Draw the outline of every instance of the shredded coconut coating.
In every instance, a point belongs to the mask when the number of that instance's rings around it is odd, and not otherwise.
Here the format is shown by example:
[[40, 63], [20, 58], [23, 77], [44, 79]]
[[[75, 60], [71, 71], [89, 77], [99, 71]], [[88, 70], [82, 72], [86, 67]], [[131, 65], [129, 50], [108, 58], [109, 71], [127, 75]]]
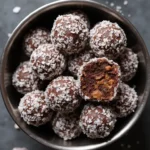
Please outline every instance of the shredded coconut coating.
[[95, 106], [91, 104], [87, 104], [82, 111], [80, 118], [80, 120], [79, 124], [84, 134], [88, 135], [86, 136], [92, 139], [103, 138], [107, 137], [114, 128], [116, 121], [116, 116], [112, 109], [108, 107], [104, 106]]
[[59, 113], [58, 112], [52, 123], [52, 127], [54, 131], [57, 135], [65, 140], [69, 140], [73, 139], [77, 137], [81, 134], [81, 128], [79, 126], [79, 115], [78, 115], [74, 113], [69, 114], [67, 115], [63, 115]]
[[77, 76], [79, 70], [82, 65], [86, 62], [87, 62], [95, 56], [91, 53], [89, 52], [92, 50], [88, 50], [84, 51], [84, 52], [77, 55], [75, 55], [71, 57], [69, 57], [68, 66], [69, 71], [75, 76]]
[[122, 74], [122, 81], [126, 82], [131, 80], [135, 75], [137, 71], [138, 67], [138, 58], [137, 54], [136, 54], [131, 50], [133, 49], [126, 48], [122, 55], [120, 56], [119, 61], [120, 66]]
[[80, 102], [80, 98], [77, 96], [79, 96], [78, 92], [78, 88], [76, 82], [73, 77], [67, 76], [60, 76], [52, 81], [48, 86], [45, 93], [46, 93], [46, 98], [48, 99], [50, 107], [52, 110], [64, 113], [68, 113], [72, 112], [79, 106]]
[[33, 71], [31, 67], [31, 65], [29, 61], [24, 61], [26, 62], [21, 63], [18, 67], [13, 75], [12, 79], [12, 83], [13, 85], [19, 93], [25, 94], [32, 91], [39, 89], [39, 80], [37, 76]]
[[116, 103], [114, 105], [114, 109], [116, 112], [118, 117], [125, 117], [130, 114], [134, 112], [137, 107], [138, 101], [138, 96], [135, 90], [127, 85], [128, 84], [122, 83], [120, 83], [120, 84], [117, 95], [115, 99], [116, 99]]
[[117, 23], [113, 23], [109, 21], [102, 21], [95, 25], [94, 27], [90, 32], [90, 45], [92, 49], [94, 54], [98, 56], [105, 56], [109, 58], [110, 59], [115, 59], [123, 52], [124, 48], [127, 44], [127, 39], [125, 34], [123, 30]]
[[46, 123], [51, 120], [52, 114], [52, 112], [49, 107], [48, 103], [45, 98], [44, 92], [36, 90], [36, 91], [31, 92], [26, 94], [21, 100], [19, 104], [18, 109], [21, 115], [21, 116], [26, 123], [30, 125], [37, 126], [37, 127]]
[[43, 44], [50, 43], [51, 39], [50, 41], [50, 31], [46, 29], [42, 28], [38, 28], [38, 29], [33, 30], [29, 32], [29, 33], [25, 38], [24, 44], [25, 52], [27, 56], [30, 56], [34, 50], [38, 48], [39, 45]]
[[50, 80], [54, 78], [54, 77], [59, 75], [62, 74], [66, 67], [66, 62], [64, 56], [57, 50], [56, 50], [52, 44], [42, 44], [44, 45], [40, 45], [32, 54], [30, 60], [32, 67], [32, 68], [37, 75], [41, 80]]
[[87, 25], [85, 21], [80, 17], [76, 15], [70, 14], [65, 14], [67, 15], [62, 15], [57, 17], [53, 25], [53, 27], [51, 33], [51, 40], [54, 45], [56, 49], [64, 53], [69, 55], [72, 54], [78, 53], [85, 48], [85, 46], [89, 37], [89, 30]]

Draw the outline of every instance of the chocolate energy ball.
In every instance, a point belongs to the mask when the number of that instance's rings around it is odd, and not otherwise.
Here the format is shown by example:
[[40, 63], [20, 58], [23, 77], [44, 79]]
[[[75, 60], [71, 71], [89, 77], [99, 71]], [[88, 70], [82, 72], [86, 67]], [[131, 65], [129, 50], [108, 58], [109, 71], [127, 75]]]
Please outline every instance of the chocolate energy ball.
[[31, 65], [29, 61], [24, 61], [26, 62], [21, 63], [18, 67], [13, 75], [12, 79], [12, 83], [13, 85], [19, 93], [25, 94], [32, 91], [39, 89], [39, 79], [35, 73], [33, 71], [31, 67]]
[[137, 54], [136, 54], [131, 50], [133, 49], [125, 48], [125, 50], [121, 55], [119, 58], [119, 63], [122, 74], [121, 79], [122, 77], [122, 81], [126, 82], [131, 80], [135, 75], [137, 71], [139, 61], [138, 63], [138, 59]]
[[44, 92], [36, 90], [36, 91], [31, 92], [26, 94], [21, 100], [19, 104], [18, 109], [21, 115], [21, 116], [26, 123], [30, 125], [37, 126], [37, 127], [46, 123], [51, 120], [52, 114], [52, 112], [49, 107], [48, 103], [45, 98]]
[[100, 56], [105, 56], [109, 58], [110, 59], [115, 59], [123, 52], [124, 48], [127, 44], [127, 39], [125, 34], [123, 30], [117, 23], [113, 23], [109, 21], [102, 21], [95, 25], [93, 29], [90, 32], [90, 44], [94, 54]]
[[52, 44], [42, 44], [44, 45], [40, 45], [32, 54], [30, 60], [32, 67], [32, 68], [37, 75], [38, 75], [41, 80], [50, 80], [54, 78], [56, 76], [60, 75], [65, 70], [66, 64], [64, 56], [57, 50], [56, 50]]
[[50, 107], [52, 110], [57, 111], [63, 113], [68, 113], [72, 112], [79, 106], [80, 102], [80, 98], [77, 96], [79, 96], [77, 84], [73, 77], [67, 76], [60, 76], [52, 81], [48, 86], [45, 93], [46, 93], [46, 98], [48, 99]]
[[51, 33], [51, 40], [55, 47], [57, 49], [61, 52], [62, 52], [69, 55], [78, 53], [85, 48], [85, 46], [89, 37], [89, 30], [87, 25], [85, 21], [79, 16], [71, 14], [65, 14], [67, 15], [62, 15], [57, 17], [54, 23]]
[[116, 103], [114, 105], [114, 109], [116, 112], [118, 117], [125, 117], [130, 114], [134, 112], [137, 106], [138, 102], [138, 96], [135, 90], [127, 85], [128, 84], [122, 83], [120, 83], [117, 95], [115, 99], [116, 99]]
[[88, 50], [84, 51], [84, 52], [77, 55], [75, 55], [71, 57], [69, 57], [68, 66], [69, 71], [75, 76], [77, 76], [78, 72], [80, 68], [84, 63], [89, 61], [90, 59], [94, 57], [95, 56], [91, 53], [89, 52], [92, 50]]
[[38, 48], [39, 45], [43, 44], [50, 43], [51, 39], [50, 41], [50, 31], [46, 29], [42, 28], [39, 28], [31, 31], [30, 32], [25, 38], [24, 44], [25, 50], [26, 55], [29, 56], [31, 55], [34, 50]]
[[57, 135], [65, 140], [69, 140], [73, 139], [77, 137], [81, 134], [81, 128], [79, 126], [79, 115], [78, 115], [74, 113], [73, 113], [66, 115], [58, 113], [57, 114], [53, 121], [52, 122], [52, 127], [54, 131]]
[[103, 138], [107, 137], [114, 128], [116, 121], [116, 116], [114, 112], [111, 108], [104, 106], [95, 106], [91, 104], [87, 104], [82, 111], [80, 118], [80, 120], [79, 124], [84, 134], [88, 135], [86, 136], [92, 139]]
[[92, 101], [101, 102], [109, 102], [113, 100], [116, 95], [120, 79], [120, 74], [121, 76], [119, 65], [111, 60], [106, 59], [108, 58], [103, 57], [101, 58], [95, 58], [86, 63], [80, 68], [78, 80], [79, 82], [79, 88], [80, 94], [83, 98], [83, 99]]

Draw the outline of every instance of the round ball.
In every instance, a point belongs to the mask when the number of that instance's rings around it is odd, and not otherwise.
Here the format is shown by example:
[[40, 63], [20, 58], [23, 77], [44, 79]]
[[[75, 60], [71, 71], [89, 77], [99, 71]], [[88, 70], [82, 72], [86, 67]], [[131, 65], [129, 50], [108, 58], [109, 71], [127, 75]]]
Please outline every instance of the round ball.
[[31, 31], [30, 32], [25, 38], [24, 44], [25, 52], [27, 56], [30, 56], [34, 50], [38, 48], [39, 45], [43, 44], [50, 43], [51, 39], [50, 41], [50, 31], [46, 29], [39, 28]]
[[53, 121], [52, 122], [52, 127], [54, 131], [57, 135], [65, 140], [69, 140], [73, 139], [77, 137], [81, 134], [81, 128], [79, 126], [79, 115], [78, 115], [74, 113], [72, 113], [67, 115], [63, 115], [59, 113], [57, 113], [57, 114]]
[[124, 48], [127, 44], [127, 39], [125, 34], [123, 30], [117, 23], [113, 23], [109, 21], [102, 21], [95, 25], [93, 29], [90, 32], [90, 44], [94, 54], [98, 56], [105, 56], [109, 58], [110, 59], [115, 59], [123, 52]]
[[95, 106], [91, 104], [87, 104], [82, 111], [80, 118], [80, 122], [79, 124], [84, 134], [88, 135], [86, 136], [92, 139], [103, 138], [107, 137], [114, 128], [116, 121], [116, 116], [112, 109], [105, 106]]
[[92, 58], [95, 56], [91, 53], [89, 52], [92, 50], [88, 50], [84, 51], [85, 52], [78, 54], [80, 55], [75, 55], [71, 57], [69, 57], [68, 66], [69, 71], [75, 76], [77, 76], [78, 72], [83, 64], [86, 62], [87, 62]]
[[41, 80], [50, 80], [54, 78], [56, 76], [60, 75], [65, 70], [66, 64], [64, 56], [57, 50], [54, 48], [52, 44], [42, 44], [44, 45], [40, 45], [32, 54], [30, 60], [32, 67], [32, 68], [34, 71], [38, 76]]
[[37, 127], [46, 123], [51, 120], [52, 115], [52, 111], [51, 111], [47, 102], [45, 98], [44, 92], [36, 90], [36, 91], [31, 92], [26, 94], [21, 100], [19, 104], [18, 109], [21, 115], [21, 116], [26, 123], [30, 125], [37, 126]]
[[135, 75], [137, 71], [138, 65], [138, 59], [137, 54], [136, 54], [131, 50], [133, 49], [126, 48], [122, 55], [120, 56], [119, 61], [120, 66], [122, 74], [121, 79], [122, 77], [122, 81], [126, 82], [131, 80]]
[[65, 14], [67, 15], [62, 15], [57, 17], [54, 23], [51, 33], [51, 40], [55, 47], [57, 49], [61, 52], [62, 52], [69, 55], [72, 54], [78, 53], [85, 48], [89, 35], [89, 30], [85, 21], [79, 16], [71, 14]]
[[13, 75], [12, 79], [12, 83], [13, 85], [19, 93], [25, 94], [32, 91], [39, 89], [39, 79], [35, 73], [33, 71], [31, 67], [31, 65], [29, 61], [27, 61], [22, 63], [21, 63], [16, 70]]
[[78, 96], [78, 88], [76, 82], [73, 77], [65, 76], [60, 76], [52, 81], [48, 86], [45, 93], [46, 93], [46, 98], [48, 99], [50, 107], [52, 110], [64, 113], [68, 113], [72, 112], [79, 106], [80, 102], [80, 98]]
[[117, 95], [115, 99], [116, 99], [116, 103], [114, 105], [114, 109], [116, 112], [118, 117], [125, 117], [130, 114], [134, 112], [137, 107], [138, 101], [138, 96], [135, 90], [127, 85], [128, 84], [122, 83], [120, 83], [120, 84]]
[[119, 65], [113, 61], [108, 59], [104, 57], [100, 58], [94, 58], [90, 60], [90, 61], [86, 63], [80, 68], [78, 76], [79, 86], [79, 92], [83, 99], [92, 101], [101, 102], [109, 102], [113, 100], [117, 93], [118, 86], [120, 81], [120, 75], [121, 77], [120, 69]]

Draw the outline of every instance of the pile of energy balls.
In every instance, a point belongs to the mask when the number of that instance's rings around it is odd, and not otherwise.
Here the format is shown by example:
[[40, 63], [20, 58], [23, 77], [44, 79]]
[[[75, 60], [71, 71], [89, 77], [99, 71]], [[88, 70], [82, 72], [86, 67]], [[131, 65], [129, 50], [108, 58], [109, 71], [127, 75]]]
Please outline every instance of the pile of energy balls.
[[[51, 30], [40, 28], [33, 29], [25, 36], [23, 45], [25, 54], [30, 57], [29, 61], [22, 62], [15, 71], [12, 78], [12, 83], [18, 92], [24, 94], [20, 101], [18, 108], [20, 115], [26, 123], [37, 127], [45, 124], [49, 122], [52, 124], [52, 128], [57, 135], [65, 140], [71, 140], [83, 133], [89, 138], [94, 139], [107, 137], [114, 128], [118, 118], [125, 117], [135, 111], [138, 101], [138, 97], [136, 91], [128, 85], [129, 81], [135, 76], [138, 66], [138, 56], [129, 48], [127, 48], [127, 38], [123, 29], [118, 24], [106, 20], [99, 22], [93, 27], [91, 29], [89, 20], [87, 16], [84, 12], [78, 10], [76, 11], [71, 11], [65, 14], [58, 16], [55, 21]], [[42, 89], [41, 86], [46, 80], [47, 82], [46, 88]]]

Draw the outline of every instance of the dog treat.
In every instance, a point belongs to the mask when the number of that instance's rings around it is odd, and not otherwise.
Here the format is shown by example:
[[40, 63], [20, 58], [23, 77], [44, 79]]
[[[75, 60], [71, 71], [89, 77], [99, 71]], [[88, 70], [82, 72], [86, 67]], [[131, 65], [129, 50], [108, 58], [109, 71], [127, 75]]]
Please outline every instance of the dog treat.
[[120, 68], [117, 63], [116, 63], [111, 60], [106, 59], [108, 58], [103, 57], [101, 58], [96, 58], [92, 59], [88, 62], [84, 64], [81, 68], [79, 72], [79, 86], [80, 94], [83, 98], [83, 99], [92, 101], [103, 102], [103, 101], [108, 102], [113, 100], [116, 95], [120, 79]]
[[114, 128], [116, 121], [116, 116], [112, 109], [108, 107], [104, 106], [95, 106], [91, 104], [87, 104], [83, 109], [80, 117], [80, 121], [79, 124], [83, 132], [83, 133], [87, 135], [87, 137], [94, 139], [101, 138], [103, 138], [107, 137]]
[[38, 28], [34, 30], [31, 30], [25, 38], [24, 44], [25, 52], [27, 56], [30, 56], [34, 50], [38, 48], [39, 45], [43, 44], [50, 43], [50, 31], [46, 29], [42, 28]]
[[24, 61], [26, 62], [21, 63], [18, 67], [13, 75], [12, 79], [12, 83], [13, 85], [19, 93], [25, 94], [32, 91], [37, 90], [39, 87], [39, 80], [37, 76], [32, 70], [31, 65], [29, 61]]
[[65, 140], [69, 140], [73, 139], [77, 137], [81, 134], [81, 128], [79, 126], [79, 115], [78, 115], [74, 113], [68, 114], [66, 115], [58, 113], [57, 114], [52, 122], [52, 127], [54, 131], [57, 135]]
[[78, 92], [78, 88], [76, 82], [73, 77], [65, 76], [60, 76], [52, 81], [48, 86], [45, 93], [46, 94], [46, 98], [48, 99], [50, 107], [52, 110], [57, 111], [63, 113], [68, 113], [72, 112], [79, 106], [80, 102], [79, 94]]
[[56, 76], [60, 75], [65, 70], [66, 64], [64, 56], [57, 50], [56, 50], [52, 44], [42, 44], [44, 45], [40, 45], [32, 54], [30, 60], [32, 67], [34, 71], [39, 77], [42, 80], [50, 80], [54, 78]]
[[128, 85], [124, 83], [120, 83], [118, 90], [118, 92], [116, 98], [115, 97], [116, 103], [114, 105], [114, 109], [116, 112], [118, 117], [125, 117], [130, 114], [134, 112], [137, 107], [138, 99], [138, 97], [136, 91], [132, 88], [128, 86]]
[[85, 21], [79, 16], [71, 14], [65, 14], [67, 15], [62, 15], [57, 17], [54, 23], [51, 33], [51, 40], [55, 47], [57, 49], [61, 52], [65, 53], [66, 54], [73, 54], [78, 53], [82, 50], [84, 49], [88, 39], [89, 35], [89, 30], [87, 25]]
[[94, 54], [98, 56], [105, 56], [109, 58], [110, 59], [115, 59], [123, 52], [124, 48], [127, 44], [127, 39], [125, 34], [123, 30], [117, 23], [113, 23], [109, 21], [102, 21], [95, 25], [93, 29], [90, 32], [90, 44]]
[[31, 92], [26, 94], [21, 100], [19, 104], [18, 109], [21, 115], [21, 116], [26, 123], [30, 125], [37, 126], [37, 127], [46, 123], [51, 120], [52, 114], [52, 112], [49, 107], [48, 103], [45, 98], [44, 92], [36, 90], [36, 91]]

